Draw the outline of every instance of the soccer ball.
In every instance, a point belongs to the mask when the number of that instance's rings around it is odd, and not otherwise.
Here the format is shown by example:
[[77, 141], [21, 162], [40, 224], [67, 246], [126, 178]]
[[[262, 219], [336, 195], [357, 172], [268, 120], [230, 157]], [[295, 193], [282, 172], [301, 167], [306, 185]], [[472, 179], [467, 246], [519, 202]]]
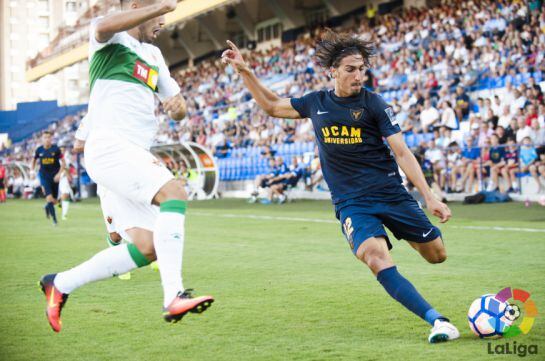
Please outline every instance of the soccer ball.
[[515, 319], [511, 314], [512, 308], [507, 302], [503, 302], [496, 299], [494, 294], [487, 294], [476, 299], [471, 305], [469, 309], [468, 316], [469, 325], [474, 334], [482, 338], [494, 338], [501, 337]]

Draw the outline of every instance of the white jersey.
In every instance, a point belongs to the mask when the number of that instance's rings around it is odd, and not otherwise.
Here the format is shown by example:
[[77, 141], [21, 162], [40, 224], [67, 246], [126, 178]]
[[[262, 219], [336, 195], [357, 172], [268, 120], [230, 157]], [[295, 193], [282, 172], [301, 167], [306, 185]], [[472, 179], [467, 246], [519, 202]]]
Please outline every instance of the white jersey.
[[177, 83], [171, 76], [160, 50], [156, 47], [147, 43], [141, 43], [126, 32], [116, 33], [111, 39], [104, 43], [99, 43], [94, 36], [98, 18], [91, 21], [89, 44], [89, 57], [90, 69], [89, 76], [91, 90], [89, 104], [89, 111], [93, 116], [91, 134], [114, 134], [148, 150], [157, 131], [157, 120], [155, 114], [155, 94], [162, 101], [179, 93], [180, 89]]
[[89, 113], [87, 113], [81, 120], [79, 125], [76, 131], [75, 136], [76, 139], [82, 141], [86, 141], [89, 133], [90, 123], [89, 117]]

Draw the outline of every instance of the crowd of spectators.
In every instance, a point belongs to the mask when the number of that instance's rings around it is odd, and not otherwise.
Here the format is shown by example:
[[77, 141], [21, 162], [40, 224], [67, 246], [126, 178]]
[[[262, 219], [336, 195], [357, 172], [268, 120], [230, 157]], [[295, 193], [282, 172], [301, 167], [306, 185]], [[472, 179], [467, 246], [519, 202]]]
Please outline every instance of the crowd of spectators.
[[[543, 153], [545, 122], [545, 104], [539, 83], [545, 75], [545, 14], [541, 1], [492, 0], [476, 1], [451, 0], [432, 8], [412, 9], [377, 16], [372, 19], [356, 16], [337, 31], [349, 31], [371, 39], [377, 44], [378, 51], [371, 70], [367, 72], [366, 87], [381, 93], [394, 106], [398, 121], [408, 139], [419, 140], [415, 135], [433, 132], [434, 143], [417, 141], [410, 144], [418, 154], [431, 154], [422, 158], [424, 168], [431, 161], [435, 181], [441, 190], [473, 190], [473, 180], [484, 176], [481, 171], [470, 171], [465, 153], [476, 153], [471, 147], [479, 147], [479, 162], [488, 164], [487, 150], [497, 135], [499, 144], [507, 144], [509, 139], [519, 144], [530, 141], [538, 157], [527, 169], [538, 180], [545, 176], [538, 156]], [[193, 67], [173, 73], [188, 102], [188, 117], [180, 123], [169, 120], [158, 105], [157, 112], [160, 128], [155, 141], [162, 144], [193, 141], [213, 150], [218, 159], [245, 154], [232, 151], [237, 148], [272, 146], [295, 142], [308, 142], [314, 139], [312, 125], [309, 119], [289, 120], [271, 118], [258, 108], [238, 75], [216, 59], [208, 59]], [[328, 87], [332, 83], [326, 71], [317, 68], [313, 61], [313, 44], [320, 35], [319, 27], [282, 46], [246, 53], [247, 60], [256, 73], [281, 96], [297, 97], [309, 91]], [[50, 126], [59, 143], [69, 145], [80, 116], [74, 116]], [[13, 147], [10, 157], [27, 162], [36, 143], [37, 135]], [[507, 179], [500, 167], [490, 167], [489, 175]], [[497, 179], [490, 187], [504, 184]], [[510, 176], [507, 188], [514, 188]]]

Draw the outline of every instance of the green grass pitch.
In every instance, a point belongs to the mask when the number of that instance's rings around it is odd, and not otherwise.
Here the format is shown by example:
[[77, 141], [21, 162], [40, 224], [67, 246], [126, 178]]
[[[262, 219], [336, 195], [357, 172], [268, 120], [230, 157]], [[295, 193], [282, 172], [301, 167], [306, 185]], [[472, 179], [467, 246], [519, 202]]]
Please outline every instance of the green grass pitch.
[[403, 241], [394, 241], [393, 256], [400, 270], [436, 309], [448, 316], [461, 332], [461, 339], [451, 343], [431, 345], [426, 342], [430, 327], [390, 298], [362, 263], [353, 257], [336, 221], [330, 202], [300, 201], [282, 206], [249, 205], [239, 199], [190, 203], [186, 224], [186, 238], [184, 258], [184, 284], [199, 294], [212, 294], [217, 299], [212, 308], [202, 315], [189, 314], [178, 324], [167, 324], [161, 319], [162, 294], [159, 275], [148, 267], [134, 272], [130, 281], [112, 279], [85, 286], [72, 294], [63, 312], [63, 331], [58, 335], [51, 331], [44, 315], [44, 299], [36, 284], [42, 274], [61, 271], [82, 262], [106, 246], [105, 231], [97, 201], [86, 201], [72, 205], [69, 219], [55, 228], [45, 219], [41, 201], [12, 201], [0, 206], [0, 239], [1, 245], [0, 360], [357, 360], [493, 360], [500, 356], [488, 355], [487, 342], [471, 335], [466, 319], [468, 307], [474, 299], [485, 293], [494, 293], [507, 286], [525, 289], [531, 293], [540, 313], [530, 333], [513, 339], [492, 341], [492, 347], [507, 341], [538, 345], [538, 354], [527, 359], [545, 360], [545, 208], [536, 205], [526, 208], [521, 204], [465, 206], [452, 203], [453, 219], [442, 228], [449, 256], [445, 264], [429, 265]]

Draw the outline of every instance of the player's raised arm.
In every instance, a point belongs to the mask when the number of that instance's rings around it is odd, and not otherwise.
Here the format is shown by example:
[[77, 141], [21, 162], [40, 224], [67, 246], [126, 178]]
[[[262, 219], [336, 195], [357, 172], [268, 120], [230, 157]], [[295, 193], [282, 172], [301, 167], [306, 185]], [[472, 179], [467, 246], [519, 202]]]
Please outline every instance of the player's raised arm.
[[441, 223], [447, 222], [451, 216], [451, 212], [447, 205], [437, 200], [433, 195], [428, 185], [422, 172], [421, 168], [413, 154], [407, 146], [404, 140], [401, 131], [386, 138], [394, 154], [398, 164], [411, 182], [413, 183], [425, 200], [428, 209], [431, 213], [439, 218]]
[[[137, 0], [127, 1], [128, 3], [128, 10], [117, 12], [100, 19], [96, 26], [95, 35], [96, 40], [101, 43], [107, 42], [117, 33], [129, 30], [149, 20], [175, 10], [177, 5], [177, 0], [165, 0], [155, 3], [145, 0]], [[146, 6], [139, 6], [142, 4], [150, 4]]]
[[240, 51], [232, 41], [226, 41], [230, 48], [223, 52], [222, 57], [222, 61], [229, 64], [242, 76], [244, 83], [257, 103], [265, 112], [271, 116], [279, 118], [289, 118], [296, 119], [301, 118], [300, 113], [292, 106], [289, 98], [281, 98], [262, 84], [244, 60]]

